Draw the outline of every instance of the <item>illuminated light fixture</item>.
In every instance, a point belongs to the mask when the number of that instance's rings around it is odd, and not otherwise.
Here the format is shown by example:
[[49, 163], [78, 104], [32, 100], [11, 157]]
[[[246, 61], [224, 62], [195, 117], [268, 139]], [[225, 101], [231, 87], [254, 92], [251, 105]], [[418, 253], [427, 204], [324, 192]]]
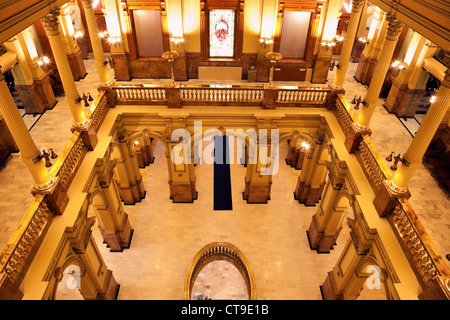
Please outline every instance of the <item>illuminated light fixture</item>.
[[344, 39], [344, 37], [340, 35], [335, 35], [333, 39], [334, 40], [326, 40], [322, 41], [321, 45], [326, 48], [326, 50], [335, 46], [339, 43], [343, 41]]
[[37, 61], [38, 66], [45, 70], [48, 66], [50, 62], [49, 58], [45, 56], [43, 57]]
[[119, 36], [110, 36], [107, 31], [103, 31], [98, 34], [99, 37], [108, 41], [109, 44], [114, 46], [115, 47], [119, 45], [121, 41], [121, 37]]
[[172, 37], [170, 40], [173, 44], [177, 46], [177, 47], [184, 42], [184, 38], [182, 37]]
[[434, 103], [436, 101], [436, 97], [434, 94], [430, 99], [430, 103]]
[[162, 58], [169, 62], [170, 63], [171, 71], [171, 81], [170, 85], [175, 86], [176, 84], [174, 76], [173, 67], [173, 63], [176, 58], [178, 58], [179, 54], [177, 51], [166, 51], [162, 54]]
[[79, 31], [77, 31], [74, 35], [73, 37], [76, 39], [81, 38], [84, 36], [83, 32]]
[[302, 147], [307, 150], [311, 147], [310, 146], [307, 142], [302, 142], [301, 144], [301, 148]]
[[266, 49], [269, 44], [270, 46], [273, 42], [273, 39], [269, 38], [260, 38], [259, 43], [264, 46], [264, 49]]
[[346, 12], [346, 13], [350, 13], [352, 10], [352, 2], [348, 3], [344, 3], [343, 6], [343, 7]]
[[271, 65], [271, 70], [269, 75], [270, 77], [269, 82], [269, 86], [272, 87], [273, 85], [273, 77], [274, 67], [275, 63], [283, 58], [282, 54], [281, 54], [277, 52], [268, 52], [265, 56], [266, 59], [270, 61]]
[[360, 42], [369, 44], [369, 40], [365, 39], [367, 38], [361, 37], [357, 40]]
[[136, 146], [139, 145], [139, 141], [137, 139], [134, 143]]
[[393, 69], [396, 73], [398, 75], [400, 71], [404, 69], [405, 67], [399, 60], [395, 60], [397, 61], [394, 61], [391, 65]]

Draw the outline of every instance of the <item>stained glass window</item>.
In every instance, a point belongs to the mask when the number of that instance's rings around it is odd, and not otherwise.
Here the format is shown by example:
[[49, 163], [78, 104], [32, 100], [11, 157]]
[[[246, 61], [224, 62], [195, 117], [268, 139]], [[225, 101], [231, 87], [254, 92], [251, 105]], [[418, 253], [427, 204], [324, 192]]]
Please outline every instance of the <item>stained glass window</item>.
[[234, 57], [234, 43], [235, 21], [235, 10], [225, 9], [210, 9], [209, 12], [209, 35], [210, 53], [210, 57]]

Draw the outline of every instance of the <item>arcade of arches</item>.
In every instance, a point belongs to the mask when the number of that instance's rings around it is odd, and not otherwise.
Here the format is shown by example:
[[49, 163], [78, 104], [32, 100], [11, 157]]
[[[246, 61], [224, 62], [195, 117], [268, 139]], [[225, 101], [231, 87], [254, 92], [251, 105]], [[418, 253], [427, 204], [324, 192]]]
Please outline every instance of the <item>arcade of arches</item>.
[[[23, 10], [13, 3], [0, 10], [6, 16], [0, 39], [2, 43], [0, 93], [0, 224], [0, 272], [0, 299], [110, 300], [153, 299], [339, 299], [395, 300], [446, 299], [450, 298], [450, 272], [446, 255], [450, 250], [448, 238], [449, 137], [450, 71], [448, 12], [439, 1], [427, 0], [427, 25], [405, 18], [406, 10], [419, 20], [417, 8], [389, 8], [383, 1], [227, 0], [225, 5], [210, 1], [193, 1], [59, 0], [31, 8], [31, 17], [12, 25], [13, 16]], [[220, 25], [232, 14], [235, 28], [215, 31], [218, 39], [210, 49], [211, 24], [216, 9], [225, 9]], [[281, 61], [265, 59], [270, 51], [283, 53]], [[142, 35], [145, 28], [154, 28], [150, 40]], [[218, 162], [220, 150], [225, 151], [226, 163]], [[173, 61], [160, 56], [171, 52]], [[306, 31], [296, 35], [295, 28]]]

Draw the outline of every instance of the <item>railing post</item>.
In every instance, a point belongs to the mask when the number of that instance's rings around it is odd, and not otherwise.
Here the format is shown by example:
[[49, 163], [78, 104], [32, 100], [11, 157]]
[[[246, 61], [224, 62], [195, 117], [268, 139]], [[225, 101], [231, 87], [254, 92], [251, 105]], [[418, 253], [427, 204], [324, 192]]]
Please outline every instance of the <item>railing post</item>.
[[264, 89], [263, 106], [262, 104], [263, 109], [274, 109], [276, 104], [278, 93], [278, 89], [275, 84], [271, 86], [267, 84], [264, 84]]
[[0, 300], [21, 300], [23, 296], [23, 294], [20, 290], [5, 273], [1, 273], [3, 274], [0, 274]]
[[168, 107], [171, 108], [181, 108], [181, 93], [180, 84], [176, 84], [174, 85], [169, 85], [165, 87], [167, 102]]
[[384, 217], [394, 210], [394, 209], [398, 204], [398, 199], [401, 198], [408, 199], [411, 195], [409, 191], [405, 192], [398, 193], [393, 190], [389, 185], [389, 180], [384, 180], [382, 184], [381, 188], [377, 193], [373, 202], [375, 208], [377, 212], [380, 217]]

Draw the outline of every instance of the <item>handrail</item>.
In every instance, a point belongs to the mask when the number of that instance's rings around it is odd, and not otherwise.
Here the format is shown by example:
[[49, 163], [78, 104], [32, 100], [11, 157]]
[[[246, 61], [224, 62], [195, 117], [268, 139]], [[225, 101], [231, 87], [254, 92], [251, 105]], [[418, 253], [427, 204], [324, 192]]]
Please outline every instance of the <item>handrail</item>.
[[[37, 194], [28, 208], [10, 239], [0, 255], [0, 273], [3, 272], [13, 281], [20, 282], [23, 277], [30, 262], [36, 253], [45, 235], [47, 230], [56, 214], [46, 202], [46, 194]], [[87, 152], [87, 148], [82, 139], [80, 132], [76, 131], [72, 135], [69, 141], [61, 153], [50, 171], [50, 175], [56, 178], [56, 183], [62, 186], [63, 191], [68, 189], [84, 157]], [[100, 92], [87, 114], [87, 117], [92, 121], [94, 126], [98, 126], [103, 120], [106, 115], [107, 102], [105, 92]]]
[[[154, 85], [121, 85], [112, 87], [116, 95], [117, 104], [141, 104], [150, 105], [154, 104], [181, 107], [182, 105], [205, 104], [209, 106], [218, 105], [231, 105], [258, 106], [275, 105], [281, 107], [324, 107], [331, 91], [330, 87], [306, 87], [290, 86], [268, 87], [265, 85], [242, 86], [244, 85], [185, 85], [167, 86], [169, 87]], [[265, 95], [270, 90], [271, 94]]]
[[[398, 204], [393, 211], [387, 217], [400, 243], [404, 246], [405, 252], [409, 253], [408, 258], [413, 269], [424, 287], [437, 275], [441, 275], [450, 276], [450, 270], [444, 262], [415, 213], [407, 199], [397, 198]], [[392, 179], [393, 175], [374, 145], [368, 134], [362, 134], [362, 140], [355, 154], [375, 194], [381, 189], [383, 181]], [[340, 94], [336, 101], [335, 111], [344, 133], [356, 118], [344, 96]]]

